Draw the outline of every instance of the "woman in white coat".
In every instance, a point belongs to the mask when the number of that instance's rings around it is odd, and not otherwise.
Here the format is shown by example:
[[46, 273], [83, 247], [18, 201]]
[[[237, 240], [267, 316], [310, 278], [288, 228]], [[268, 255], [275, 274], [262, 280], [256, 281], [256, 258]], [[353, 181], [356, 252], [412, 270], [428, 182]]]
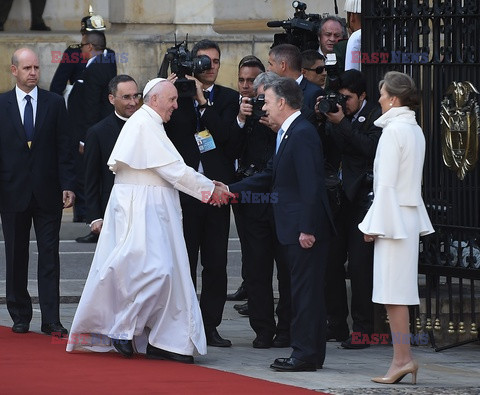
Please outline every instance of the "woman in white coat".
[[374, 164], [374, 201], [359, 228], [364, 233], [365, 242], [375, 242], [374, 255], [374, 281], [372, 297], [373, 303], [385, 304], [390, 324], [394, 354], [390, 367], [385, 376], [372, 378], [374, 382], [389, 384], [397, 383], [407, 374], [412, 373], [412, 384], [416, 383], [418, 365], [412, 356], [410, 346], [409, 315], [408, 305], [419, 305], [418, 286], [418, 269], [419, 237], [434, 232], [421, 196], [421, 185], [425, 152], [425, 139], [422, 131], [416, 121], [413, 108], [419, 103], [414, 80], [404, 73], [389, 71], [379, 84], [380, 96], [379, 102], [381, 106], [383, 115], [375, 121], [375, 125], [384, 128], [377, 149]]

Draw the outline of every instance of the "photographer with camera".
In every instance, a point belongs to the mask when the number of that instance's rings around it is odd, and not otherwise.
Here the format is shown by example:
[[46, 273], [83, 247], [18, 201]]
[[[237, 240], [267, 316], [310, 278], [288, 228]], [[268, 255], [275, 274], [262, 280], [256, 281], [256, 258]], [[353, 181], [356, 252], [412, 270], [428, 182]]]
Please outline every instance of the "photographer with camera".
[[351, 282], [351, 312], [354, 332], [370, 335], [373, 330], [373, 304], [371, 300], [373, 284], [373, 245], [364, 242], [362, 233], [357, 226], [363, 219], [371, 203], [373, 184], [372, 168], [377, 146], [382, 130], [373, 124], [382, 113], [377, 103], [366, 101], [366, 80], [363, 74], [356, 70], [350, 70], [341, 74], [336, 82], [336, 91], [326, 97], [320, 97], [317, 106], [317, 112], [321, 113], [325, 120], [320, 126], [324, 134], [328, 162], [337, 169], [342, 181], [342, 192], [338, 207], [331, 207], [335, 213], [335, 224], [338, 234], [333, 240], [330, 249], [326, 275], [326, 298], [328, 321], [327, 338], [342, 342], [342, 347], [350, 349], [366, 348], [369, 344], [353, 344], [347, 323], [348, 309], [345, 276], [345, 264], [348, 259], [348, 272]]
[[303, 95], [303, 105], [300, 112], [311, 122], [316, 126], [315, 110], [314, 112], [317, 97], [324, 95], [324, 90], [320, 87], [312, 83], [305, 78], [302, 73], [302, 56], [300, 50], [295, 46], [291, 44], [281, 44], [271, 48], [269, 52], [268, 66], [268, 70], [273, 72], [282, 77], [288, 77], [294, 79], [301, 88]]
[[[256, 335], [253, 344], [253, 348], [290, 347], [290, 283], [286, 262], [276, 235], [271, 204], [253, 199], [251, 194], [239, 194], [238, 203], [233, 206], [242, 252], [242, 271], [248, 296], [248, 312], [250, 324]], [[239, 66], [239, 90], [244, 94], [237, 119], [233, 126], [240, 131], [239, 154], [239, 166], [236, 174], [239, 181], [264, 170], [270, 158], [274, 155], [277, 135], [271, 128], [278, 130], [279, 126], [270, 125], [262, 108], [265, 102], [263, 87], [278, 79], [278, 75], [272, 72], [261, 72], [264, 68], [262, 63], [256, 57], [248, 56], [241, 60]], [[276, 262], [279, 294], [279, 301], [276, 310], [279, 324], [275, 323], [273, 288], [272, 284], [274, 260]], [[257, 75], [249, 92], [242, 90], [241, 83], [247, 76]]]
[[[232, 89], [215, 84], [220, 66], [220, 48], [216, 42], [204, 39], [192, 46], [191, 59], [200, 59], [203, 54], [210, 58], [210, 67], [190, 70], [195, 76], [187, 75], [188, 79], [195, 82], [194, 96], [179, 95], [178, 108], [173, 113], [171, 119], [165, 126], [167, 134], [183, 158], [186, 164], [211, 179], [228, 183], [234, 181], [234, 157], [233, 150], [229, 150], [231, 138], [230, 127], [239, 110], [238, 93]], [[227, 251], [230, 220], [230, 205], [216, 207], [204, 204], [198, 200], [181, 193], [184, 235], [188, 252], [193, 283], [196, 287], [197, 267], [199, 250], [203, 267], [200, 303], [206, 334], [207, 345], [219, 347], [231, 347], [231, 341], [221, 337], [216, 328], [220, 325], [227, 294]]]

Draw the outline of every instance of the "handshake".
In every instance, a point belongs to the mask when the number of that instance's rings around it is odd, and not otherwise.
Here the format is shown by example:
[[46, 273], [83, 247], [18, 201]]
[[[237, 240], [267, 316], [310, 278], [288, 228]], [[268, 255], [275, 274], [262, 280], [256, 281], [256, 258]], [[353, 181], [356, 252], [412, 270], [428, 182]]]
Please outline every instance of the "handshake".
[[228, 204], [231, 198], [235, 198], [236, 196], [234, 193], [230, 192], [227, 186], [221, 182], [213, 180], [213, 182], [215, 185], [214, 191], [210, 194], [209, 192], [202, 201], [211, 205], [218, 207]]

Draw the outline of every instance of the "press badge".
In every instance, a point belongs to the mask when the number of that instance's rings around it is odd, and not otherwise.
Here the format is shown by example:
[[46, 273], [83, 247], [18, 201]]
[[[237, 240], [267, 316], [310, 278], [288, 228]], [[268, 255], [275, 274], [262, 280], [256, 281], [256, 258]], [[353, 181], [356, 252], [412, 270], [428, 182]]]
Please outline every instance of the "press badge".
[[200, 153], [204, 153], [214, 149], [216, 148], [213, 137], [206, 128], [205, 130], [198, 132], [195, 134], [195, 138], [197, 142]]

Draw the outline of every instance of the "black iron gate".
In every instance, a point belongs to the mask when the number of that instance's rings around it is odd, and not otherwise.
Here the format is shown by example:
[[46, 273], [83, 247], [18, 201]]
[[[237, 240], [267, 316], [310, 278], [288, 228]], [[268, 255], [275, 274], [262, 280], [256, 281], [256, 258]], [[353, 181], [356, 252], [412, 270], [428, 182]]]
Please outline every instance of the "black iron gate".
[[[434, 330], [441, 331], [443, 335], [469, 333], [471, 341], [478, 339], [475, 280], [480, 280], [480, 164], [476, 162], [478, 158], [479, 107], [480, 97], [474, 88], [480, 89], [480, 0], [362, 0], [362, 50], [358, 56], [368, 80], [368, 96], [375, 101], [378, 97], [378, 82], [387, 70], [396, 70], [406, 72], [414, 78], [421, 93], [421, 108], [416, 115], [427, 139], [426, 160], [424, 170], [424, 199], [436, 233], [421, 240], [420, 273], [425, 274], [426, 282], [421, 288], [426, 303], [422, 308], [425, 318], [421, 321], [417, 318], [416, 329], [428, 331], [433, 348], [438, 350], [452, 346], [436, 347]], [[447, 323], [442, 319], [441, 310], [447, 305]]]

